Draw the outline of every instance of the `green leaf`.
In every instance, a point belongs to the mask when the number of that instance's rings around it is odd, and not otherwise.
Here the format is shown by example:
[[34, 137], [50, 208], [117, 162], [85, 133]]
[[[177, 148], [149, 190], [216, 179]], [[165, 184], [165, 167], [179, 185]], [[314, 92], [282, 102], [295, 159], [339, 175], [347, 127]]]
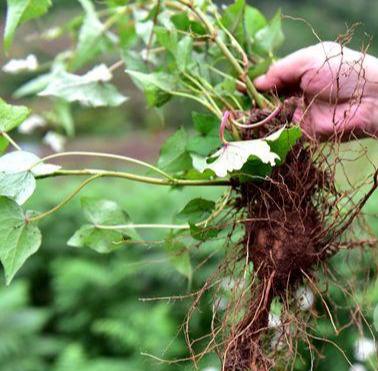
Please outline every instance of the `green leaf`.
[[251, 80], [253, 80], [259, 76], [260, 76], [266, 73], [268, 70], [272, 62], [272, 58], [266, 58], [265, 60], [261, 62], [250, 67], [248, 71], [248, 76], [249, 76]]
[[278, 11], [273, 18], [266, 27], [257, 32], [255, 39], [256, 39], [256, 46], [263, 51], [269, 55], [272, 55], [275, 50], [282, 45], [284, 40], [284, 36], [282, 31], [281, 12], [282, 11]]
[[172, 92], [176, 86], [176, 79], [171, 75], [160, 72], [152, 73], [146, 73], [135, 71], [129, 70], [125, 72], [129, 74], [136, 85], [143, 88], [145, 90], [149, 90], [152, 88], [157, 88], [168, 93]]
[[216, 133], [217, 136], [218, 134], [220, 123], [220, 122], [219, 118], [214, 115], [195, 112], [192, 113], [192, 118], [194, 125], [195, 129], [201, 134], [206, 135], [212, 133]]
[[[301, 137], [301, 131], [299, 127], [294, 127], [287, 129], [283, 130], [279, 137], [273, 141], [269, 141], [268, 143], [272, 152], [276, 153], [279, 157], [276, 165], [278, 166], [284, 162], [288, 153]], [[266, 176], [270, 175], [273, 169], [269, 164], [262, 163], [260, 159], [254, 157], [246, 162], [243, 166], [238, 175], [240, 181], [243, 182], [254, 180], [264, 179]]]
[[198, 154], [202, 156], [206, 156], [215, 151], [221, 144], [219, 136], [219, 120], [216, 116], [207, 114], [202, 114], [194, 112], [192, 115], [195, 129], [201, 134], [188, 138], [187, 149], [190, 153]]
[[39, 17], [45, 14], [49, 8], [52, 4], [51, 0], [7, 0], [7, 4], [8, 6], [7, 10], [6, 23], [4, 34], [4, 48], [7, 52], [11, 46], [13, 41], [14, 35], [18, 26], [23, 23], [31, 19]]
[[44, 90], [46, 88], [53, 77], [53, 73], [47, 73], [49, 74], [44, 74], [30, 80], [17, 89], [13, 94], [13, 97], [18, 99], [21, 98], [28, 96], [37, 94]]
[[178, 38], [176, 30], [168, 30], [167, 28], [161, 27], [155, 27], [155, 32], [157, 39], [158, 43], [167, 50], [173, 55], [176, 55], [178, 44]]
[[186, 220], [189, 223], [197, 223], [206, 220], [211, 214], [214, 210], [215, 206], [215, 202], [207, 200], [201, 198], [197, 198], [192, 200], [177, 214], [177, 218]]
[[259, 10], [255, 8], [250, 6], [246, 6], [245, 10], [244, 19], [244, 24], [245, 30], [247, 34], [251, 41], [253, 41], [256, 34], [256, 33], [267, 25], [267, 21], [265, 17]]
[[278, 164], [282, 164], [285, 160], [288, 153], [301, 137], [303, 135], [299, 126], [295, 126], [288, 129], [283, 130], [280, 136], [277, 140], [268, 142], [272, 151], [276, 153], [281, 158], [278, 160]]
[[146, 97], [149, 107], [160, 107], [170, 100], [172, 93], [176, 88], [176, 79], [171, 75], [162, 72], [150, 73], [146, 73], [130, 70], [126, 70], [126, 73], [128, 73], [136, 86], [143, 91]]
[[242, 32], [244, 12], [246, 4], [245, 5], [245, 0], [236, 0], [233, 4], [227, 7], [223, 13], [221, 20], [222, 24], [232, 33], [236, 36], [240, 36], [240, 32]]
[[206, 136], [200, 135], [195, 136], [188, 139], [187, 149], [190, 153], [194, 153], [203, 156], [207, 156], [213, 152], [221, 146], [219, 135], [207, 135]]
[[36, 187], [36, 181], [31, 172], [27, 171], [28, 172], [21, 172], [12, 174], [0, 172], [0, 196], [5, 196], [12, 199], [21, 205], [27, 201], [33, 193]]
[[171, 263], [176, 270], [190, 281], [191, 281], [193, 272], [191, 263], [190, 259], [190, 255], [188, 250], [184, 244], [170, 239], [166, 240], [165, 248], [169, 256]]
[[121, 246], [119, 242], [131, 239], [138, 239], [137, 233], [132, 229], [127, 229], [127, 235], [120, 230], [111, 230], [100, 228], [100, 226], [109, 226], [130, 224], [130, 219], [127, 213], [114, 201], [88, 197], [81, 198], [81, 205], [87, 220], [92, 223], [83, 226], [72, 236], [68, 242], [69, 246], [82, 248], [83, 247], [88, 247], [102, 254], [109, 253], [117, 249]]
[[195, 239], [203, 242], [217, 237], [220, 232], [221, 231], [210, 226], [208, 226], [205, 228], [199, 227], [192, 223], [190, 223], [190, 230], [191, 236]]
[[7, 148], [9, 144], [8, 140], [5, 138], [1, 136], [0, 139], [0, 155], [4, 153]]
[[51, 174], [55, 172], [61, 168], [60, 166], [46, 163], [42, 162], [40, 158], [34, 154], [26, 151], [17, 150], [8, 153], [0, 157], [0, 172], [11, 174], [23, 172], [31, 172], [35, 176], [39, 176], [44, 175]]
[[193, 33], [200, 35], [205, 35], [206, 33], [206, 29], [200, 22], [192, 20], [189, 19], [187, 13], [180, 13], [178, 14], [174, 14], [171, 18], [171, 20], [174, 25], [178, 30]]
[[158, 167], [169, 172], [176, 172], [183, 171], [187, 170], [191, 168], [192, 161], [189, 154], [186, 149], [187, 143], [187, 134], [184, 128], [181, 128], [173, 135], [167, 139], [167, 140], [161, 148], [160, 157], [158, 161]]
[[100, 54], [108, 50], [110, 43], [105, 36], [105, 28], [98, 18], [95, 8], [90, 0], [79, 0], [85, 12], [85, 17], [79, 33], [78, 43], [72, 63], [72, 69], [76, 70], [84, 66]]
[[185, 71], [188, 67], [191, 62], [191, 57], [193, 46], [193, 42], [191, 37], [187, 36], [180, 40], [180, 41], [177, 46], [176, 59], [176, 63], [180, 71]]
[[96, 225], [116, 225], [125, 224], [129, 222], [130, 218], [126, 213], [117, 203], [113, 201], [96, 198], [85, 197], [81, 199], [81, 206], [83, 210], [85, 216], [87, 220]]
[[0, 197], [0, 259], [4, 267], [6, 282], [9, 285], [14, 276], [28, 258], [38, 250], [41, 244], [41, 234], [38, 228], [35, 224], [27, 222], [24, 212], [16, 202], [6, 197]]
[[10, 105], [5, 102], [0, 98], [0, 131], [6, 132], [12, 130], [18, 126], [26, 119], [30, 112], [28, 108], [23, 106], [16, 106]]
[[70, 246], [79, 248], [88, 247], [101, 254], [106, 254], [111, 252], [117, 249], [122, 245], [118, 243], [125, 239], [123, 235], [119, 231], [107, 230], [99, 229], [92, 225], [84, 225], [69, 239], [68, 244]]
[[105, 65], [99, 65], [84, 75], [80, 76], [63, 71], [57, 72], [54, 77], [43, 91], [38, 94], [41, 96], [50, 96], [64, 99], [69, 102], [78, 102], [85, 106], [96, 107], [103, 107], [108, 106], [112, 107], [121, 105], [128, 99], [119, 93], [116, 87], [107, 82], [111, 78]]
[[58, 123], [62, 126], [68, 136], [74, 136], [75, 132], [74, 120], [72, 114], [71, 107], [70, 103], [69, 103], [62, 99], [57, 99], [54, 106], [54, 110], [57, 118]]

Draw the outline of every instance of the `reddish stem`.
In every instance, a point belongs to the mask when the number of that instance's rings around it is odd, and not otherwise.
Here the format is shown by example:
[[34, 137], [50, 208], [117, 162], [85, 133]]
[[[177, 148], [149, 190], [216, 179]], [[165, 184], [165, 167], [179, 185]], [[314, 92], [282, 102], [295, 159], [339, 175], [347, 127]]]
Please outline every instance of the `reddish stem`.
[[220, 136], [220, 140], [221, 140], [223, 144], [227, 145], [228, 143], [225, 138], [224, 136], [225, 128], [226, 128], [228, 123], [231, 116], [231, 112], [229, 111], [225, 111], [223, 115], [221, 123], [219, 132]]

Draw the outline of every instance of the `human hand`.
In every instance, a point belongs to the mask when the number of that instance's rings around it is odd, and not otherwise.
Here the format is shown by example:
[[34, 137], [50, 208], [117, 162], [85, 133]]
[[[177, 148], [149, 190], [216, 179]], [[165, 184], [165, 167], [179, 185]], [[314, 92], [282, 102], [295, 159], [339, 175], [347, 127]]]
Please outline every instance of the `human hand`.
[[270, 90], [289, 90], [296, 93], [301, 93], [302, 99], [298, 99], [297, 109], [294, 115], [294, 120], [300, 122], [305, 135], [323, 140], [336, 139], [348, 140], [359, 137], [378, 135], [378, 59], [372, 56], [355, 51], [333, 42], [324, 42], [298, 51], [274, 63], [267, 73], [255, 80], [256, 88], [263, 91]]

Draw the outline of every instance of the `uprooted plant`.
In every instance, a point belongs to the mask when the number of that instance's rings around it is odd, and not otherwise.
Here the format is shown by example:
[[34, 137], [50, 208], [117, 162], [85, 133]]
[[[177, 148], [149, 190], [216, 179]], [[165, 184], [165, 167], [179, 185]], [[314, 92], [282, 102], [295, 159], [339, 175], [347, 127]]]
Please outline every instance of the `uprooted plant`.
[[[19, 147], [8, 132], [25, 122], [29, 114], [28, 108], [0, 103], [0, 126], [3, 136], [0, 143], [3, 153], [9, 143], [15, 149], [0, 157], [0, 254], [8, 284], [25, 261], [42, 245], [37, 222], [57, 212], [69, 202], [88, 184], [100, 178], [110, 177], [171, 187], [205, 186], [225, 188], [225, 193], [215, 202], [200, 198], [190, 201], [177, 217], [184, 224], [133, 224], [126, 213], [113, 201], [82, 198], [82, 207], [88, 222], [71, 237], [67, 244], [76, 247], [89, 247], [101, 253], [109, 253], [127, 243], [141, 242], [137, 230], [144, 228], [168, 229], [165, 246], [178, 270], [190, 278], [191, 270], [187, 268], [191, 244], [197, 245], [210, 240], [224, 241], [225, 259], [195, 298], [184, 327], [191, 358], [195, 365], [204, 354], [214, 351], [219, 354], [224, 370], [267, 370], [279, 365], [283, 348], [294, 356], [297, 342], [304, 337], [306, 328], [293, 304], [297, 290], [305, 283], [316, 290], [316, 273], [338, 250], [362, 245], [348, 235], [363, 206], [378, 186], [377, 172], [362, 184], [340, 191], [335, 184], [335, 176], [340, 160], [337, 134], [331, 147], [302, 136], [300, 126], [293, 122], [295, 100], [273, 93], [262, 95], [256, 89], [252, 80], [266, 71], [274, 59], [273, 53], [283, 41], [280, 12], [269, 23], [260, 12], [239, 0], [222, 11], [210, 1], [169, 0], [122, 2], [109, 2], [110, 6], [97, 10], [89, 0], [79, 0], [86, 14], [68, 24], [40, 36], [54, 39], [69, 31], [77, 42], [75, 48], [60, 54], [49, 65], [49, 70], [21, 86], [14, 94], [18, 99], [31, 94], [50, 98], [54, 104], [52, 117], [69, 136], [74, 130], [70, 116], [70, 103], [94, 107], [122, 105], [126, 99], [111, 82], [115, 70], [124, 68], [136, 86], [144, 92], [149, 107], [161, 107], [174, 98], [191, 100], [206, 109], [206, 113], [193, 113], [195, 136], [181, 128], [165, 142], [157, 166], [133, 158], [105, 153], [83, 152], [61, 152], [41, 159]], [[78, 188], [53, 209], [40, 213], [22, 210], [21, 206], [34, 192], [37, 181], [47, 178], [69, 176], [86, 177]], [[115, 159], [146, 168], [157, 176], [98, 169], [66, 169], [54, 163], [65, 156], [86, 156]], [[190, 333], [190, 320], [206, 290], [214, 290], [214, 318], [207, 345], [200, 351]], [[13, 2], [9, 3], [4, 45], [9, 48], [17, 25], [24, 20], [39, 16], [49, 8], [50, 0], [43, 0], [39, 9], [25, 5], [19, 14]], [[103, 63], [82, 74], [77, 73], [105, 53], [121, 53], [121, 59], [109, 67]], [[225, 304], [219, 301], [220, 293], [219, 276], [233, 281]], [[280, 307], [279, 321], [272, 324], [272, 309]], [[360, 196], [361, 186], [370, 186], [364, 196]], [[25, 60], [22, 68], [29, 68]]]

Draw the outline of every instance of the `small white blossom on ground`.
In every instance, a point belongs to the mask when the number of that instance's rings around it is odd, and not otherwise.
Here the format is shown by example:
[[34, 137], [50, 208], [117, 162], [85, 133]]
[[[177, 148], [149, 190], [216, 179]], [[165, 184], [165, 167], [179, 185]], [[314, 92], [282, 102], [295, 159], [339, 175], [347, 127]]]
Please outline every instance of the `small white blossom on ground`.
[[309, 287], [301, 286], [303, 287], [298, 288], [295, 294], [295, 297], [297, 301], [299, 308], [303, 311], [307, 311], [307, 310], [311, 309], [314, 303], [315, 299], [314, 295], [312, 291]]
[[47, 145], [55, 152], [60, 152], [64, 151], [65, 146], [66, 142], [66, 137], [62, 135], [51, 131], [47, 133], [43, 139], [43, 142]]
[[372, 339], [364, 337], [361, 337], [355, 342], [354, 347], [354, 352], [355, 358], [359, 361], [365, 361], [371, 357], [377, 351], [377, 347], [375, 341]]
[[18, 131], [23, 134], [31, 134], [34, 130], [38, 128], [43, 127], [47, 124], [44, 118], [38, 115], [33, 114], [35, 115], [32, 115], [28, 118], [19, 126]]
[[14, 151], [4, 155], [0, 157], [0, 172], [11, 174], [28, 171], [30, 171], [34, 176], [51, 174], [60, 169], [62, 167], [55, 165], [51, 164], [39, 163], [40, 159], [39, 157], [32, 153], [23, 151]]
[[207, 367], [202, 370], [203, 371], [219, 371], [219, 369], [215, 367]]
[[38, 61], [36, 57], [36, 56], [31, 54], [24, 59], [13, 59], [3, 66], [2, 71], [11, 74], [16, 74], [21, 72], [34, 71], [38, 68]]

